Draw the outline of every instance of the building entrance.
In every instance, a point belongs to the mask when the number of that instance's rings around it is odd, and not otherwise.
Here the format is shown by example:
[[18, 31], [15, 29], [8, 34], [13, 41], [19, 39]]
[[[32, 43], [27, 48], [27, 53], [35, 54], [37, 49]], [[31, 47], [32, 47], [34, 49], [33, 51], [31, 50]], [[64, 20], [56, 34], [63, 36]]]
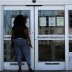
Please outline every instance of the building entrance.
[[[37, 7], [29, 6], [31, 7], [27, 6], [4, 6], [3, 17], [3, 49], [4, 59], [3, 57], [4, 63], [4, 69], [7, 70], [17, 70], [18, 68], [17, 60], [16, 55], [14, 51], [15, 50], [10, 47], [11, 41], [10, 43], [11, 37], [11, 29], [13, 25], [13, 21], [16, 15], [21, 14], [25, 16], [27, 16], [27, 22], [26, 24], [29, 29], [29, 33], [31, 40], [33, 49], [32, 47], [31, 49], [31, 64], [33, 69], [38, 70], [65, 70], [66, 66], [67, 66], [66, 63], [66, 59], [65, 54], [66, 56], [65, 50], [66, 46], [65, 48], [66, 43], [65, 40], [66, 42], [65, 35], [66, 34], [65, 31], [66, 27], [65, 26], [65, 14], [64, 7], [62, 6], [45, 6]], [[22, 58], [22, 69], [26, 70], [28, 69], [27, 66], [25, 59], [26, 58]]]
[[65, 16], [64, 7], [60, 6], [46, 6], [44, 7], [36, 7], [35, 10], [35, 40], [36, 38], [35, 43], [35, 67], [36, 71], [37, 69], [42, 70], [64, 70], [65, 68], [65, 23], [64, 18]]
[[[17, 6], [5, 6], [4, 9], [4, 24], [3, 28], [4, 26], [3, 30], [3, 34], [4, 38], [3, 37], [4, 40], [3, 41], [4, 45], [3, 43], [4, 47], [4, 69], [10, 69], [11, 70], [19, 68], [18, 67], [18, 65], [16, 55], [15, 49], [10, 47], [11, 41], [11, 31], [13, 24], [13, 23], [15, 16], [19, 15], [19, 14], [23, 15], [27, 17], [27, 23], [26, 24], [29, 30], [29, 34], [31, 39], [33, 49], [32, 47], [31, 52], [31, 63], [33, 70], [34, 68], [34, 25], [33, 18], [34, 20], [33, 15], [33, 8], [31, 7]], [[27, 66], [26, 61], [23, 55], [22, 62], [23, 60], [22, 64], [22, 68], [25, 70], [27, 70]]]

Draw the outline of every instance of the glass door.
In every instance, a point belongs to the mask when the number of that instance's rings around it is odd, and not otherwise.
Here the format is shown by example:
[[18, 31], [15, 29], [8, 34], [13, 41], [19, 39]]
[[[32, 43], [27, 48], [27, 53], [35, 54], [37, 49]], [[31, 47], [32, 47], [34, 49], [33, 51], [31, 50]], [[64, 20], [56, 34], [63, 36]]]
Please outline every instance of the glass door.
[[62, 6], [45, 6], [41, 7], [36, 7], [35, 10], [35, 69], [38, 70], [64, 70], [65, 68], [65, 24], [64, 17], [65, 19], [64, 7]]
[[69, 70], [72, 70], [72, 5], [66, 5], [65, 8], [67, 17], [66, 24], [67, 26], [68, 24], [67, 30], [68, 28], [68, 62]]
[[[32, 47], [31, 52], [31, 63], [33, 70], [34, 68], [34, 25], [33, 18], [34, 20], [33, 15], [33, 8], [32, 7], [18, 6], [4, 6], [4, 12], [3, 10], [4, 14], [3, 19], [4, 19], [3, 30], [4, 28], [3, 33], [3, 38], [4, 36], [3, 41], [4, 45], [3, 43], [4, 47], [4, 69], [10, 70], [8, 69], [13, 70], [14, 70], [18, 69], [18, 65], [16, 56], [16, 52], [15, 52], [14, 48], [12, 48], [10, 47], [11, 41], [11, 31], [13, 24], [13, 23], [15, 16], [21, 14], [27, 17], [27, 23], [26, 24], [29, 30], [29, 34], [31, 39], [33, 49]], [[22, 69], [27, 70], [27, 66], [25, 58], [23, 56], [22, 61], [23, 61], [22, 64]]]

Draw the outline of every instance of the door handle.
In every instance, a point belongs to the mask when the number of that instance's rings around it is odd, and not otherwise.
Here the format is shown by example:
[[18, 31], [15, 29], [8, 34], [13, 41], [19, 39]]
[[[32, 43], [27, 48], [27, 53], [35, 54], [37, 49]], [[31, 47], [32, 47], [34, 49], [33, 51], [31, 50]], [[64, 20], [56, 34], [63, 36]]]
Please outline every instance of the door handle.
[[59, 65], [61, 63], [45, 63], [45, 65]]

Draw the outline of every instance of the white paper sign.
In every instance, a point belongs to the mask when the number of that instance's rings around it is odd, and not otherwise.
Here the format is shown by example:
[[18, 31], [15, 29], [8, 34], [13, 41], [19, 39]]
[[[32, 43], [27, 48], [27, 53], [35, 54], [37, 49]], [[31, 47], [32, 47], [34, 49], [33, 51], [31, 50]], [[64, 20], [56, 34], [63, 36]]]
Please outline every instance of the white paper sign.
[[40, 26], [46, 26], [46, 17], [41, 17], [39, 18]]
[[64, 26], [64, 17], [57, 17], [57, 26]]
[[14, 22], [13, 24], [15, 18], [12, 18], [12, 27], [14, 26]]
[[29, 18], [27, 18], [26, 26], [29, 28]]
[[49, 26], [55, 26], [55, 17], [49, 17]]

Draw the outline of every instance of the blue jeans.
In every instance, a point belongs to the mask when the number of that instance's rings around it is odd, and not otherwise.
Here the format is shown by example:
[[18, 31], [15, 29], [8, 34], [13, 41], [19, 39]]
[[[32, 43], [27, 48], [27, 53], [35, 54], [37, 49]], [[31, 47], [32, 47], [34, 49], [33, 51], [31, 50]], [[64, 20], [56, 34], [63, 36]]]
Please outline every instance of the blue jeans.
[[30, 64], [31, 66], [30, 55], [30, 48], [28, 44], [28, 41], [26, 39], [20, 38], [16, 38], [14, 41], [14, 43], [16, 51], [18, 63], [18, 65], [21, 65], [22, 57], [22, 51], [26, 59], [28, 67]]

